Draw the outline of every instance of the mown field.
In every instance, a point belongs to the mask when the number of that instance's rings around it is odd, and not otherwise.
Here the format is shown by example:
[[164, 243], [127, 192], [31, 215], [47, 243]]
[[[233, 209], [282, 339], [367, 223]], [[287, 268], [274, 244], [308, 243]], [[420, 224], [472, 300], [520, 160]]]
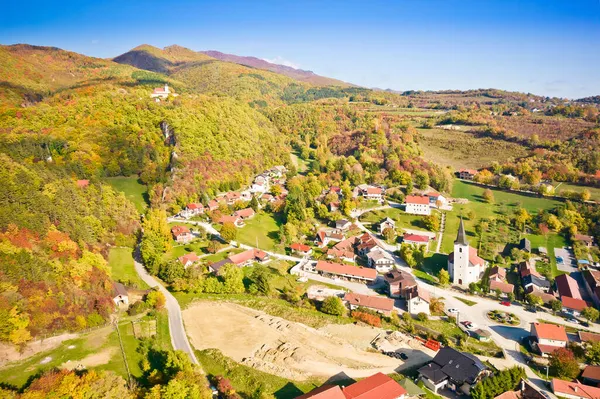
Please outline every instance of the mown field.
[[116, 248], [112, 248], [109, 253], [109, 265], [111, 269], [111, 276], [114, 280], [123, 282], [129, 285], [133, 284], [140, 289], [145, 289], [149, 288], [145, 282], [141, 279], [135, 270], [133, 257], [132, 255], [133, 251], [131, 248], [120, 247]]
[[273, 251], [279, 242], [279, 232], [282, 221], [280, 216], [263, 212], [259, 212], [251, 219], [245, 221], [245, 226], [239, 229], [237, 235], [237, 242], [255, 247], [257, 246], [261, 249], [269, 251]]
[[419, 141], [419, 145], [423, 152], [424, 158], [435, 163], [445, 166], [450, 166], [455, 169], [466, 168], [479, 168], [490, 165], [493, 161], [497, 161], [501, 164], [509, 160], [527, 155], [527, 151], [522, 145], [499, 140], [495, 140], [491, 138], [478, 138], [471, 134], [466, 132], [456, 130], [432, 129], [423, 129], [419, 128], [418, 130], [422, 137]]
[[560, 195], [561, 191], [565, 191], [584, 192], [582, 191], [587, 190], [590, 192], [592, 200], [600, 201], [600, 188], [596, 187], [576, 185], [576, 184], [561, 182], [554, 182], [553, 184], [555, 188], [555, 192]]
[[137, 176], [132, 176], [130, 177], [113, 177], [107, 178], [104, 180], [116, 190], [124, 193], [127, 198], [135, 205], [137, 210], [142, 214], [148, 206], [148, 197], [146, 185], [140, 183]]
[[387, 217], [393, 219], [396, 223], [397, 230], [400, 230], [404, 228], [427, 231], [423, 224], [423, 216], [408, 214], [403, 210], [396, 208], [390, 208], [392, 209], [387, 209], [371, 211], [364, 214], [360, 217], [361, 222], [368, 224], [370, 223], [373, 231], [378, 231], [379, 223]]

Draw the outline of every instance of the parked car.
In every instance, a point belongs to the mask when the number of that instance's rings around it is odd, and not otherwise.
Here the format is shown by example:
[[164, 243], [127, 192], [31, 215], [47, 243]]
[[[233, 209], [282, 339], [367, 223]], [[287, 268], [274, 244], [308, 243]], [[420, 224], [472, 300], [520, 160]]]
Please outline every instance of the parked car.
[[507, 306], [511, 306], [511, 303], [508, 301], [503, 301], [502, 300], [501, 305]]
[[400, 353], [400, 358], [403, 360], [407, 360], [408, 358], [408, 356], [404, 353]]
[[459, 313], [458, 309], [452, 308], [451, 308], [447, 310], [449, 314], [450, 313]]
[[575, 324], [580, 324], [580, 321], [574, 318], [571, 318], [566, 321], [568, 321]]

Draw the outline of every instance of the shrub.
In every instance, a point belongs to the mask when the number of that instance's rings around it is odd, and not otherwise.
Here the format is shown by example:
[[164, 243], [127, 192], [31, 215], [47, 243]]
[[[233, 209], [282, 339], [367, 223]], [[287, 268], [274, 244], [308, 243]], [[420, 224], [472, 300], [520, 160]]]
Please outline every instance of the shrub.
[[134, 303], [130, 305], [127, 311], [128, 315], [132, 316], [143, 313], [148, 307], [146, 303], [138, 300]]
[[337, 296], [333, 296], [325, 299], [323, 302], [320, 310], [324, 313], [337, 316], [341, 316], [346, 313], [346, 309], [341, 299]]
[[425, 312], [421, 312], [417, 314], [417, 320], [423, 322], [428, 320], [428, 316]]
[[359, 311], [353, 311], [351, 315], [355, 320], [360, 321], [375, 327], [380, 327], [381, 325], [381, 318], [378, 316]]

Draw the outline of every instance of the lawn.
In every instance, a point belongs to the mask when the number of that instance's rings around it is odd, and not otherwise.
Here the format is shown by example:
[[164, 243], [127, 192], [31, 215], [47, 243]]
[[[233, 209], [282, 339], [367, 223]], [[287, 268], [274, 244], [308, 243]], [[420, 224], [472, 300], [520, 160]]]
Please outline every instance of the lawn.
[[209, 253], [207, 249], [208, 245], [208, 241], [197, 240], [185, 245], [175, 244], [166, 254], [165, 252], [164, 258], [169, 260], [174, 259], [192, 252], [195, 252], [198, 256]]
[[[550, 266], [551, 266], [552, 274], [555, 277], [561, 274], [564, 274], [564, 272], [558, 270], [554, 253], [554, 249], [566, 246], [567, 244], [565, 240], [561, 235], [557, 234], [548, 234], [547, 236], [537, 235], [526, 235], [525, 237], [529, 239], [531, 243], [532, 250], [540, 247], [544, 247], [547, 249]], [[538, 271], [542, 273], [543, 269]]]
[[293, 165], [296, 166], [297, 170], [299, 174], [305, 174], [309, 168], [309, 165], [310, 161], [305, 160], [301, 158], [299, 153], [297, 152], [299, 151], [294, 151], [290, 153], [291, 160]]
[[372, 229], [375, 230], [378, 228], [377, 224], [387, 217], [389, 217], [395, 221], [398, 230], [405, 228], [427, 231], [427, 230], [423, 225], [423, 216], [417, 215], [409, 214], [398, 208], [388, 208], [390, 209], [377, 210], [364, 213], [360, 218], [361, 222], [372, 223]]
[[462, 298], [463, 297], [454, 296], [454, 298], [462, 302], [468, 306], [472, 306], [476, 304], [477, 304], [477, 302]]
[[[493, 191], [495, 202], [491, 204], [484, 202], [482, 195], [485, 188], [477, 185], [465, 182], [459, 180], [455, 180], [452, 193], [452, 197], [457, 198], [466, 198], [469, 202], [466, 204], [454, 204], [452, 212], [447, 213], [446, 218], [446, 226], [443, 237], [441, 252], [448, 253], [453, 252], [453, 243], [457, 235], [459, 223], [459, 216], [463, 214], [465, 226], [470, 245], [477, 248], [479, 245], [479, 238], [475, 233], [475, 226], [481, 218], [499, 217], [503, 208], [510, 213], [519, 207], [523, 207], [531, 214], [535, 214], [541, 209], [549, 210], [554, 208], [561, 204], [561, 202], [546, 198], [527, 196], [495, 189], [490, 189]], [[471, 220], [466, 216], [471, 209], [476, 216]]]
[[324, 382], [316, 379], [301, 381], [293, 381], [240, 364], [225, 356], [218, 349], [209, 349], [201, 351], [196, 351], [196, 356], [209, 379], [218, 375], [223, 376], [230, 380], [236, 392], [242, 395], [242, 397], [258, 397], [256, 393], [260, 392], [260, 396], [272, 396], [278, 399], [283, 399], [294, 398], [321, 385]]
[[104, 180], [117, 191], [123, 192], [127, 198], [135, 205], [137, 210], [142, 214], [148, 206], [149, 197], [147, 191], [147, 186], [139, 182], [138, 176], [124, 177], [109, 177]]
[[594, 187], [585, 186], [577, 185], [570, 183], [564, 183], [554, 182], [556, 193], [561, 194], [561, 191], [568, 191], [581, 192], [585, 190], [589, 191], [591, 195], [591, 199], [596, 201], [600, 201], [600, 188]]
[[282, 222], [280, 215], [274, 215], [263, 212], [259, 212], [251, 219], [245, 221], [245, 226], [239, 229], [238, 230], [236, 241], [253, 247], [257, 246], [261, 249], [269, 251], [274, 251], [279, 242], [279, 233]]
[[133, 286], [140, 289], [146, 289], [150, 287], [141, 279], [135, 270], [133, 257], [132, 256], [132, 248], [116, 247], [110, 250], [108, 259], [111, 270], [111, 276], [113, 280], [119, 281], [129, 286]]
[[414, 323], [416, 325], [420, 325], [427, 328], [435, 331], [438, 333], [446, 335], [448, 337], [464, 337], [464, 332], [454, 323], [448, 321], [440, 320], [431, 320], [423, 321], [423, 322], [415, 320]]

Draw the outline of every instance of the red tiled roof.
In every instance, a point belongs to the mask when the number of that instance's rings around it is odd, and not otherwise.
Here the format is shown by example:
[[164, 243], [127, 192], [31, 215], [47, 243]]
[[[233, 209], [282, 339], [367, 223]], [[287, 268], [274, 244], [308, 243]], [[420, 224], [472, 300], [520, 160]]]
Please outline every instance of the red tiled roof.
[[290, 245], [290, 247], [292, 250], [304, 252], [308, 252], [311, 248], [307, 245], [299, 243], [294, 243]]
[[355, 255], [353, 251], [349, 250], [339, 249], [334, 246], [327, 251], [327, 255], [339, 258], [342, 258], [353, 259]]
[[177, 225], [175, 227], [174, 225], [171, 229], [172, 234], [176, 237], [180, 235], [190, 233], [189, 227]]
[[250, 260], [255, 259], [263, 260], [268, 255], [264, 251], [257, 249], [251, 249], [241, 253], [232, 255], [228, 258], [237, 265], [244, 263]]
[[413, 234], [405, 233], [403, 236], [403, 240], [406, 241], [419, 242], [428, 243], [430, 239], [428, 236]]
[[242, 218], [248, 218], [254, 216], [255, 212], [254, 212], [253, 208], [244, 208], [246, 209], [238, 210], [233, 214]]
[[561, 297], [566, 296], [577, 299], [581, 299], [581, 296], [578, 285], [575, 279], [568, 275], [564, 274], [556, 277], [555, 280], [559, 293]]
[[187, 205], [188, 210], [189, 209], [202, 209], [204, 208], [202, 204], [200, 203], [191, 203]]
[[377, 276], [377, 272], [375, 269], [365, 268], [323, 261], [318, 261], [317, 263], [316, 270], [340, 275], [346, 275], [358, 277], [368, 279], [374, 280]]
[[381, 188], [377, 187], [367, 187], [366, 191], [368, 195], [369, 194], [382, 194], [383, 190]]
[[579, 335], [580, 341], [585, 342], [600, 342], [600, 334], [596, 333], [579, 331], [578, 333]]
[[511, 391], [507, 391], [494, 398], [495, 399], [520, 399], [520, 394], [519, 392]]
[[600, 381], [600, 366], [593, 366], [589, 365], [587, 366], [586, 366], [582, 374], [582, 378], [585, 378], [597, 381]]
[[538, 338], [542, 339], [546, 339], [559, 341], [563, 341], [567, 342], [568, 338], [566, 332], [565, 327], [558, 325], [543, 323], [533, 323], [533, 327], [537, 333]]
[[233, 223], [235, 224], [239, 219], [239, 217], [234, 215], [228, 216], [230, 215], [224, 215], [219, 219], [219, 223], [222, 224], [229, 222]]
[[346, 399], [340, 387], [336, 385], [335, 386], [327, 385], [323, 385], [323, 386], [316, 388], [309, 392], [294, 399], [307, 399], [311, 398], [318, 399]]
[[557, 350], [561, 348], [560, 347], [549, 345], [542, 344], [538, 344], [537, 346], [542, 354], [548, 354], [552, 353]]
[[594, 238], [588, 235], [579, 234], [575, 234], [573, 238], [577, 241], [592, 242]]
[[405, 203], [410, 204], [417, 204], [428, 205], [429, 203], [429, 197], [427, 196], [417, 196], [409, 195], [405, 197]]
[[507, 294], [510, 293], [514, 292], [514, 286], [511, 284], [499, 281], [494, 280], [490, 280], [490, 290], [495, 291], [496, 289], [500, 289], [500, 291]]
[[381, 297], [375, 296], [365, 295], [354, 293], [348, 293], [344, 295], [344, 300], [350, 303], [351, 305], [362, 306], [369, 308], [385, 311], [389, 311], [393, 310], [394, 304], [394, 300], [386, 297]]
[[346, 398], [347, 399], [394, 399], [407, 394], [407, 391], [396, 381], [382, 373], [378, 373], [353, 384], [352, 384], [342, 390]]
[[588, 399], [600, 399], [600, 388], [582, 384], [577, 382], [571, 382], [558, 379], [554, 378], [551, 383], [554, 393], [560, 396], [568, 395], [570, 397], [576, 397]]
[[219, 207], [219, 203], [215, 200], [210, 200], [212, 201], [209, 201], [208, 205], [209, 209], [215, 209]]
[[185, 265], [188, 261], [195, 262], [201, 259], [193, 252], [188, 254], [187, 254], [180, 257], [178, 259], [181, 263]]
[[474, 175], [478, 173], [478, 171], [474, 169], [467, 169], [463, 168], [458, 171], [461, 173], [466, 172], [470, 174], [473, 174]]
[[587, 302], [583, 300], [570, 297], [566, 296], [562, 296], [561, 299], [564, 308], [572, 309], [574, 310], [581, 311], [588, 306]]
[[77, 180], [76, 184], [77, 184], [78, 187], [83, 188], [88, 186], [89, 184], [89, 180], [85, 179], [81, 179], [83, 180]]
[[501, 267], [496, 266], [492, 268], [491, 268], [489, 273], [490, 277], [497, 276], [504, 280], [505, 278], [506, 280], [506, 269]]

